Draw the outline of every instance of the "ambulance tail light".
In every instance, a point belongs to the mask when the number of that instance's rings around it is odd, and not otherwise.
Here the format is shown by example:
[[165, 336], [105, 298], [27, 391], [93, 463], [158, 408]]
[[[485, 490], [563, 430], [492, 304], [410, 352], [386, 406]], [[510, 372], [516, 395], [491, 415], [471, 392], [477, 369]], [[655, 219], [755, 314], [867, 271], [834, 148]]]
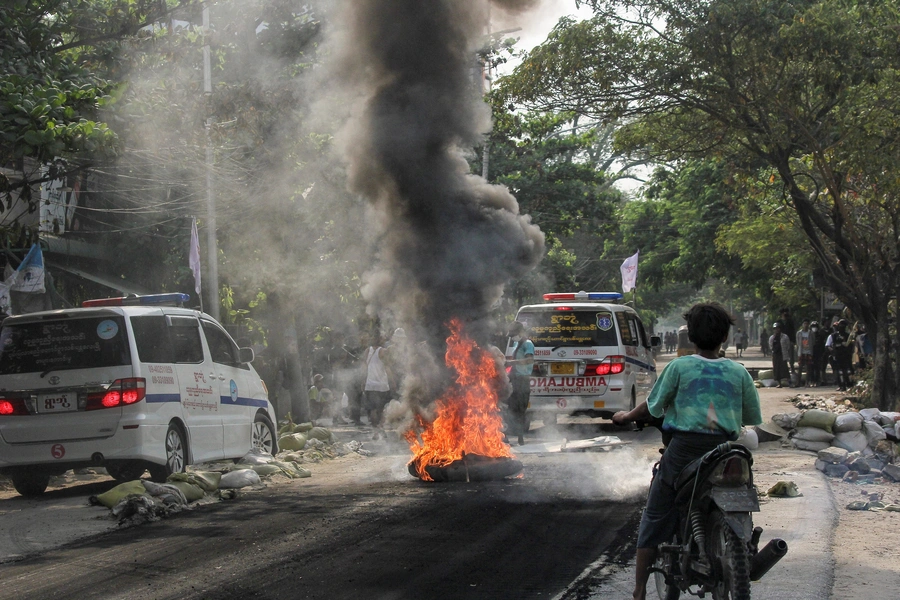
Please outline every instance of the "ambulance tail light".
[[16, 416], [29, 415], [30, 413], [24, 399], [20, 398], [0, 398], [0, 416]]
[[620, 374], [624, 371], [625, 363], [625, 356], [613, 355], [615, 356], [608, 356], [601, 362], [595, 365], [588, 365], [586, 372], [586, 374], [591, 374], [590, 371], [592, 368], [596, 370], [596, 375]]
[[144, 378], [125, 378], [114, 381], [105, 391], [88, 394], [86, 403], [85, 410], [97, 410], [101, 409], [119, 407], [136, 403], [144, 399], [146, 394], [146, 382]]

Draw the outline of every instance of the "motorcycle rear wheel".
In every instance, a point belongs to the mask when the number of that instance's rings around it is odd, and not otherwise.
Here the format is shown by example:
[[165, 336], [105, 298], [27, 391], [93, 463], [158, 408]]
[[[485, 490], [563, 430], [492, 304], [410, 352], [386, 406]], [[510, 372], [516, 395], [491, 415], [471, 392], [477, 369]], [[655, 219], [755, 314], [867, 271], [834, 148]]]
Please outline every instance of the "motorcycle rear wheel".
[[707, 532], [708, 557], [715, 562], [714, 569], [716, 576], [716, 584], [711, 590], [714, 600], [750, 600], [751, 596], [750, 581], [750, 561], [747, 546], [728, 525], [725, 521], [724, 515], [716, 509], [710, 516]]
[[[658, 571], [653, 573], [658, 596], [660, 600], [678, 600], [681, 595], [679, 588], [674, 586], [668, 585], [665, 580], [665, 574]], [[666, 573], [674, 573], [673, 567], [677, 568], [673, 555], [666, 553], [659, 553], [653, 567], [663, 570]]]

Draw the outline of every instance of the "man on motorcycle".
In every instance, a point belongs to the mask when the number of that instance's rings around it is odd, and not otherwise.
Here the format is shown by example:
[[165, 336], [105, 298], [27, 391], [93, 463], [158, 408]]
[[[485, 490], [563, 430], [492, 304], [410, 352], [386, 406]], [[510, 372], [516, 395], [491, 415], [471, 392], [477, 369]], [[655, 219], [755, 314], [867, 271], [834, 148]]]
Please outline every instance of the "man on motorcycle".
[[741, 364], [719, 356], [719, 350], [735, 320], [717, 303], [695, 304], [685, 315], [690, 339], [697, 347], [697, 354], [676, 358], [664, 369], [645, 403], [628, 412], [619, 411], [612, 418], [617, 425], [663, 417], [663, 435], [671, 438], [659, 463], [659, 470], [652, 483], [639, 528], [636, 561], [636, 582], [633, 596], [634, 600], [644, 600], [651, 567], [655, 561], [657, 545], [672, 541], [678, 521], [675, 505], [674, 482], [684, 467], [725, 441], [737, 439], [742, 425], [755, 425], [762, 422], [759, 398], [751, 376]]

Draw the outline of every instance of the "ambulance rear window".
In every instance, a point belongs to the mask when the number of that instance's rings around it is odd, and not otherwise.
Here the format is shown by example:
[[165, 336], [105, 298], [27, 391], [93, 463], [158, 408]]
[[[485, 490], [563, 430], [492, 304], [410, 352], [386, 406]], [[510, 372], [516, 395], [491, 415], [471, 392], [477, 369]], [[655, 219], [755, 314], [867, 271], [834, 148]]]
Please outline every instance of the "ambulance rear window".
[[0, 332], [0, 374], [15, 374], [128, 365], [132, 362], [123, 317], [114, 315], [83, 318], [69, 318], [20, 323], [6, 323]]
[[535, 346], [566, 347], [571, 346], [614, 346], [618, 345], [613, 313], [607, 310], [582, 310], [568, 311], [546, 310], [521, 310], [516, 319], [526, 324], [530, 331], [529, 336]]

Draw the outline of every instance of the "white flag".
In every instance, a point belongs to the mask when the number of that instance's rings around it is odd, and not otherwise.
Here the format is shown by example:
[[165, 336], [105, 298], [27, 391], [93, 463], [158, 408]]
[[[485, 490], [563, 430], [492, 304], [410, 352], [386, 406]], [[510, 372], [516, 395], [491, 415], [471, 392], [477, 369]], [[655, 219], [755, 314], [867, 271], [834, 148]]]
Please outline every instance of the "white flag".
[[639, 252], [636, 252], [635, 254], [627, 258], [622, 264], [620, 268], [622, 279], [623, 293], [626, 293], [635, 288], [637, 278], [638, 260]]
[[189, 265], [195, 280], [195, 291], [199, 296], [201, 292], [201, 272], [200, 251], [199, 238], [197, 228], [197, 221], [193, 218], [191, 233], [189, 260]]
[[15, 278], [10, 287], [14, 291], [30, 293], [45, 293], [44, 274], [44, 266], [41, 248], [37, 243], [33, 244], [28, 253], [16, 271]]

